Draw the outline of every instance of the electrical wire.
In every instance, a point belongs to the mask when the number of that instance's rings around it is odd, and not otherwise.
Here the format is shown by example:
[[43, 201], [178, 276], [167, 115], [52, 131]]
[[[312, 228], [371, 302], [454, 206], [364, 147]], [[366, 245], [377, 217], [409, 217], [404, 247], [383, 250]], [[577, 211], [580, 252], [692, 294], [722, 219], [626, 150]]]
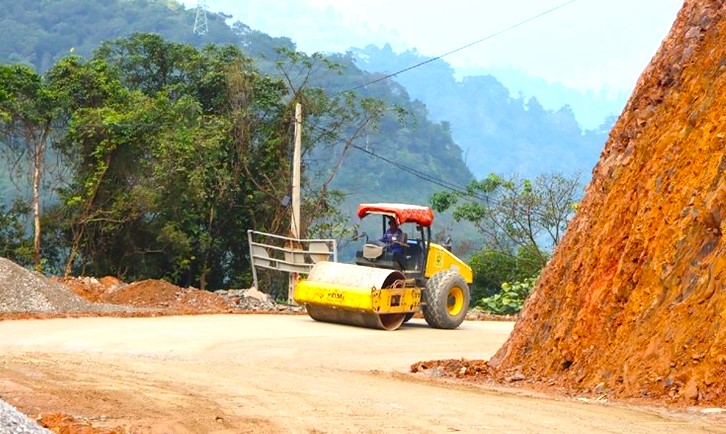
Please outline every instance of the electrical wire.
[[438, 186], [467, 198], [468, 198], [497, 205], [501, 204], [498, 200], [492, 197], [482, 196], [470, 190], [466, 187], [461, 186], [430, 175], [395, 161], [364, 148], [357, 145], [351, 145], [351, 147], [383, 161], [412, 175], [428, 182], [438, 185]]
[[448, 190], [463, 194], [468, 194], [466, 188], [435, 177], [380, 155], [357, 145], [351, 145], [351, 147], [383, 161], [423, 180], [430, 182]]
[[[484, 202], [491, 202], [496, 203], [497, 201], [490, 197], [484, 197], [472, 191], [467, 187], [456, 184], [431, 175], [422, 171], [403, 164], [390, 158], [381, 155], [369, 149], [352, 143], [350, 147], [382, 161], [394, 167], [412, 175], [418, 178], [436, 185], [444, 189], [459, 195]], [[320, 132], [326, 131], [323, 127], [316, 126], [311, 128]]]
[[393, 73], [386, 75], [349, 89], [344, 92], [351, 92], [367, 86], [373, 84], [386, 80], [440, 59], [466, 49], [515, 29], [521, 26], [574, 3], [579, 0], [570, 0], [531, 17], [488, 35], [480, 39], [450, 51]]

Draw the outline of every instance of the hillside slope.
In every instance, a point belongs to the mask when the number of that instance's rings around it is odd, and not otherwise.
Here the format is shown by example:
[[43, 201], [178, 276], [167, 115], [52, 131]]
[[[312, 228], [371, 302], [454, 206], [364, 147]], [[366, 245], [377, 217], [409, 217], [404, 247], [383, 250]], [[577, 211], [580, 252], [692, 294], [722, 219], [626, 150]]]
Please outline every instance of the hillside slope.
[[618, 397], [649, 397], [680, 404], [726, 405], [726, 247], [722, 241], [726, 216], [726, 103], [723, 98], [726, 93], [726, 3], [722, 0], [686, 0], [671, 32], [644, 73], [609, 138], [578, 213], [531, 296], [510, 339], [490, 362], [501, 371], [516, 370], [527, 378], [549, 379], [558, 384]]

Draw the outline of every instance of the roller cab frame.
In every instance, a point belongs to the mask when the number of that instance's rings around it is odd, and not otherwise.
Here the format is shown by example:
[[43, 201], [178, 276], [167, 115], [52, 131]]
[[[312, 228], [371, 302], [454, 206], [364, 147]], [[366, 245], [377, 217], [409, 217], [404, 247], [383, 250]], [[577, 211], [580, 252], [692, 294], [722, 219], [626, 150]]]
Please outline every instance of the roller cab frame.
[[431, 208], [417, 205], [386, 203], [368, 203], [359, 205], [358, 216], [362, 219], [380, 216], [382, 224], [381, 234], [385, 232], [388, 218], [394, 218], [406, 236], [403, 253], [394, 253], [390, 247], [378, 241], [371, 241], [366, 233], [356, 234], [354, 240], [365, 239], [364, 243], [356, 253], [355, 265], [324, 262], [315, 265], [306, 279], [299, 281], [295, 289], [295, 301], [305, 306], [309, 315], [315, 320], [390, 330], [396, 329], [420, 311], [429, 325], [436, 328], [449, 329], [457, 328], [465, 318], [470, 298], [469, 285], [473, 277], [471, 268], [442, 245], [431, 242], [431, 227], [434, 216]]

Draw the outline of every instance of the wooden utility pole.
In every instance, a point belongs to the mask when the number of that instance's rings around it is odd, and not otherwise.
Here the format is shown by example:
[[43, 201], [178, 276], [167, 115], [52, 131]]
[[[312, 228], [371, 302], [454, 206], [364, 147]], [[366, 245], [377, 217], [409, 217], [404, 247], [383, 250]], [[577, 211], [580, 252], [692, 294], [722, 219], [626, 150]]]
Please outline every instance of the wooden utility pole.
[[[302, 125], [302, 108], [300, 103], [296, 103], [295, 110], [294, 147], [293, 155], [292, 198], [291, 232], [291, 237], [299, 241], [300, 235], [300, 209], [301, 159]], [[294, 303], [294, 292], [295, 284], [298, 278], [298, 273], [290, 273], [289, 280], [288, 303]]]
[[292, 211], [291, 232], [295, 238], [300, 238], [300, 209], [301, 157], [302, 113], [301, 104], [297, 102], [295, 110], [295, 134], [293, 158], [292, 197]]

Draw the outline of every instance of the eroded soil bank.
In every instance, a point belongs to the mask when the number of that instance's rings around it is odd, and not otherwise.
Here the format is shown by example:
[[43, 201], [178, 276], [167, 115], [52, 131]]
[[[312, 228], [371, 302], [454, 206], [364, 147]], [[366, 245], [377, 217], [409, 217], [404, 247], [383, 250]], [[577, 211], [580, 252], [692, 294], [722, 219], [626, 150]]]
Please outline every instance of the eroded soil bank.
[[578, 212], [526, 306], [510, 339], [490, 362], [500, 377], [517, 375], [566, 388], [622, 398], [648, 398], [676, 405], [726, 406], [726, 247], [721, 239], [726, 228], [726, 56], [726, 7], [723, 0], [687, 0], [667, 38], [641, 77], [625, 109], [612, 131]]

